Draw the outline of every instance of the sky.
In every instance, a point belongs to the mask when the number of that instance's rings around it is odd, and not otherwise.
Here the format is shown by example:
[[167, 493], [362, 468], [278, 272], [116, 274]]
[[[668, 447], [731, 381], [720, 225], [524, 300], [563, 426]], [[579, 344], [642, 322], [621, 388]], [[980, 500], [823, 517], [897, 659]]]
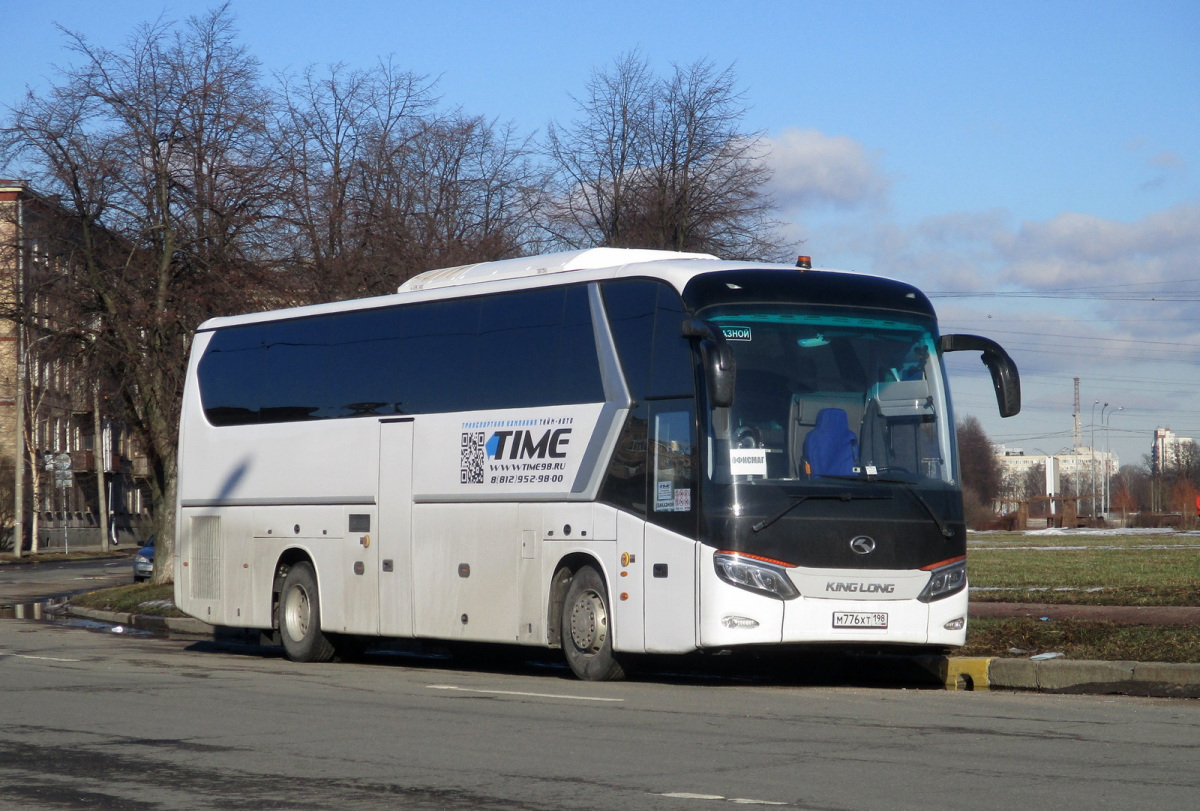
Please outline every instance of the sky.
[[[985, 369], [970, 352], [949, 356], [957, 417], [977, 416], [993, 441], [1031, 453], [1055, 453], [1074, 446], [1074, 379], [1079, 377], [1081, 444], [1117, 452], [1122, 463], [1141, 463], [1159, 426], [1200, 441], [1200, 4], [1194, 1], [872, 2], [609, 0], [605, 3], [468, 0], [432, 2], [230, 0], [242, 41], [271, 75], [338, 63], [365, 68], [387, 58], [402, 69], [436, 78], [443, 106], [511, 123], [535, 137], [551, 121], [570, 123], [588, 77], [636, 48], [660, 74], [703, 59], [734, 70], [748, 106], [743, 125], [768, 139], [780, 222], [815, 266], [876, 273], [914, 283], [930, 294], [945, 332], [974, 332], [1004, 344], [1022, 371], [1022, 414], [1000, 420]], [[60, 25], [103, 47], [118, 48], [140, 22], [183, 19], [216, 7], [214, 1], [42, 0], [7, 4], [0, 60], [0, 106], [16, 104], [28, 89], [44, 91], [71, 60]]]

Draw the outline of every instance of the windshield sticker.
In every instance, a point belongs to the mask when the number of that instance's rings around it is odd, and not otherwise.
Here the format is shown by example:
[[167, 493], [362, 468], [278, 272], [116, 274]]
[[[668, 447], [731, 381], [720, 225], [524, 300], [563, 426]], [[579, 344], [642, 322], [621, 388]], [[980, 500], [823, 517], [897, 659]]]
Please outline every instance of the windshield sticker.
[[657, 492], [655, 508], [655, 512], [670, 511], [674, 511], [674, 492], [673, 483], [669, 480], [665, 480], [657, 482]]
[[752, 341], [751, 327], [747, 326], [721, 326], [721, 331], [726, 339], [732, 341]]
[[680, 512], [685, 512], [691, 509], [691, 488], [675, 488], [674, 495], [675, 511]]
[[762, 450], [731, 449], [730, 454], [730, 466], [732, 475], [748, 475], [767, 476], [767, 470], [766, 451]]
[[656, 496], [654, 512], [685, 512], [691, 510], [691, 488], [676, 488], [671, 480], [665, 480], [657, 482]]

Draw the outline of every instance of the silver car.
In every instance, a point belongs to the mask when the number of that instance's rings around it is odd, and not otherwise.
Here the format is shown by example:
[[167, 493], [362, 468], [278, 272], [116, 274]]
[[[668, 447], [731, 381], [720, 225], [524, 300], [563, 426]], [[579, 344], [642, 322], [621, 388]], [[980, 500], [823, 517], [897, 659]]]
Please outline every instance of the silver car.
[[138, 550], [134, 558], [133, 571], [135, 583], [148, 580], [152, 577], [154, 568], [155, 546], [155, 537], [151, 536], [146, 542], [145, 546]]

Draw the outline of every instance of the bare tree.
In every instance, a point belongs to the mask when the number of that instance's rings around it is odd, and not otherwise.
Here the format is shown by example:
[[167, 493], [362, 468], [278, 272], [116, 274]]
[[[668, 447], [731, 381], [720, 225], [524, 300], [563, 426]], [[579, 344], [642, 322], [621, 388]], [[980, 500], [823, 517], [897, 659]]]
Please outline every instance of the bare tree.
[[412, 141], [405, 163], [379, 177], [381, 189], [377, 207], [360, 219], [377, 222], [379, 240], [364, 269], [374, 274], [372, 292], [389, 292], [411, 275], [428, 269], [500, 259], [517, 255], [530, 244], [535, 182], [525, 146], [510, 127], [501, 127], [482, 118], [455, 113], [426, 121]]
[[380, 210], [386, 175], [404, 162], [413, 141], [436, 100], [428, 77], [398, 71], [389, 63], [382, 63], [369, 70], [352, 70], [336, 64], [322, 74], [313, 66], [298, 77], [283, 77], [276, 134], [291, 182], [286, 185], [282, 215], [292, 235], [289, 263], [299, 281], [297, 295], [300, 301], [325, 301], [362, 295], [370, 288], [363, 269], [375, 248], [380, 220], [370, 215]]
[[773, 232], [775, 224], [769, 217], [774, 205], [764, 189], [771, 176], [760, 134], [741, 132], [739, 125], [745, 113], [742, 94], [737, 90], [732, 67], [719, 72], [707, 59], [685, 67], [676, 66], [670, 79], [662, 84], [652, 123], [649, 165], [639, 221], [646, 232], [638, 241], [649, 247], [712, 252], [732, 257], [761, 259], [779, 252], [780, 247]]
[[283, 80], [278, 131], [279, 151], [288, 157], [290, 182], [283, 216], [294, 238], [288, 263], [301, 285], [294, 291], [297, 301], [321, 301], [390, 292], [411, 275], [430, 268], [513, 256], [529, 242], [536, 184], [525, 146], [511, 128], [459, 113], [437, 114], [433, 85], [426, 77], [396, 70], [389, 62], [367, 70], [349, 70], [339, 64], [320, 74], [312, 67], [301, 76]]
[[762, 135], [741, 129], [746, 109], [732, 68], [718, 70], [708, 59], [675, 68], [668, 79], [654, 77], [645, 58], [632, 52], [620, 57], [609, 72], [594, 71], [582, 98], [575, 99], [580, 117], [567, 128], [553, 123], [547, 129], [545, 152], [555, 173], [554, 197], [546, 211], [545, 227], [559, 243], [570, 248], [597, 245], [714, 252], [740, 259], [780, 258], [784, 248], [771, 215], [774, 205], [765, 188], [770, 176]]
[[999, 462], [996, 459], [992, 444], [978, 419], [971, 415], [959, 421], [957, 428], [957, 442], [962, 468], [963, 489], [972, 491], [981, 504], [990, 504], [1000, 495], [1002, 474]]
[[277, 173], [256, 61], [236, 42], [229, 11], [223, 7], [178, 25], [161, 21], [139, 26], [120, 51], [94, 46], [81, 34], [63, 31], [80, 63], [43, 95], [30, 93], [16, 109], [0, 144], [5, 165], [20, 165], [40, 189], [54, 195], [72, 219], [70, 272], [55, 275], [49, 293], [60, 333], [72, 339], [93, 373], [115, 382], [126, 420], [133, 426], [149, 461], [149, 486], [158, 539], [155, 580], [168, 580], [173, 568], [177, 425], [189, 335], [203, 318], [216, 313], [247, 309], [247, 296], [253, 301], [257, 268], [269, 244]]
[[593, 71], [582, 98], [573, 98], [581, 116], [568, 129], [551, 122], [547, 129], [545, 150], [556, 174], [556, 195], [546, 226], [556, 239], [568, 247], [605, 246], [626, 248], [625, 231], [636, 217], [639, 175], [650, 159], [648, 143], [657, 84], [646, 59], [635, 52], [620, 56], [610, 72]]
[[1127, 515], [1140, 509], [1149, 509], [1152, 481], [1146, 469], [1135, 465], [1124, 465], [1113, 477], [1111, 483], [1111, 504], [1116, 509]]

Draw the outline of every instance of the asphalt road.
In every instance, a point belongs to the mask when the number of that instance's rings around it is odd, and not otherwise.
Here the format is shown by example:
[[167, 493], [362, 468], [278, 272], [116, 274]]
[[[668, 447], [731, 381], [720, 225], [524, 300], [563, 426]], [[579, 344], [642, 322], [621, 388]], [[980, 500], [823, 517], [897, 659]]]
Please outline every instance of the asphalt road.
[[132, 560], [136, 550], [131, 547], [118, 556], [81, 560], [57, 560], [50, 556], [43, 556], [36, 562], [10, 562], [0, 566], [0, 607], [34, 603], [117, 585], [133, 583]]
[[661, 675], [618, 683], [580, 683], [553, 666], [466, 670], [443, 660], [381, 655], [361, 664], [295, 665], [273, 650], [113, 633], [109, 628], [0, 620], [0, 806], [27, 808], [176, 808], [719, 809], [747, 803], [802, 809], [1119, 808], [1193, 809], [1200, 789], [1200, 701], [787, 685]]

